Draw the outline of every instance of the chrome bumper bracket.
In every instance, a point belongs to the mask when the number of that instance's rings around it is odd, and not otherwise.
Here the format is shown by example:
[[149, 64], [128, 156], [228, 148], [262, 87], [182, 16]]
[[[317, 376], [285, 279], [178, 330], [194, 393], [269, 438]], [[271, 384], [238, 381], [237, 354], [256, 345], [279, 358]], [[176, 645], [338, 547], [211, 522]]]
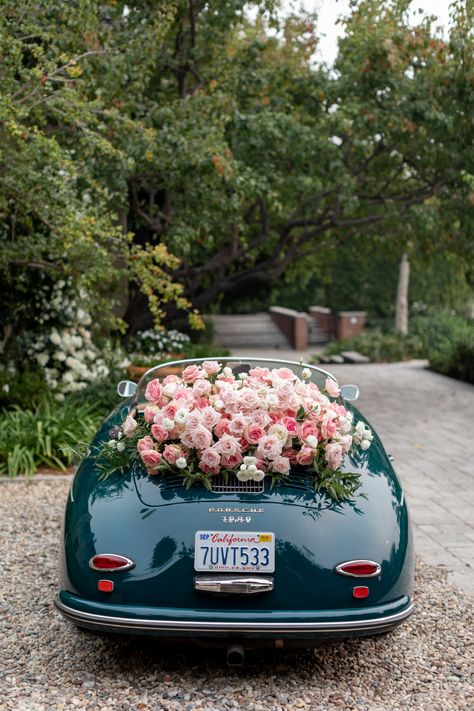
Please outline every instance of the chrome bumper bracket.
[[272, 577], [231, 576], [205, 575], [201, 575], [194, 578], [194, 587], [197, 591], [224, 594], [253, 594], [272, 591], [274, 588], [274, 582]]

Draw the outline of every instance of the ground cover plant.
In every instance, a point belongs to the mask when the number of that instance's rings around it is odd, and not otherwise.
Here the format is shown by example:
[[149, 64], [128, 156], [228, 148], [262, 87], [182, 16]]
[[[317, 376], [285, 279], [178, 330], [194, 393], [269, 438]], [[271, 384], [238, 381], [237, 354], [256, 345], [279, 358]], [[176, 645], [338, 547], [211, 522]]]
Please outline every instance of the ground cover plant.
[[59, 404], [52, 401], [45, 401], [34, 410], [28, 410], [17, 407], [0, 413], [0, 474], [12, 477], [22, 474], [33, 475], [39, 466], [62, 470], [74, 463], [76, 451], [80, 445], [89, 441], [94, 434], [102, 418], [89, 404], [67, 403]]

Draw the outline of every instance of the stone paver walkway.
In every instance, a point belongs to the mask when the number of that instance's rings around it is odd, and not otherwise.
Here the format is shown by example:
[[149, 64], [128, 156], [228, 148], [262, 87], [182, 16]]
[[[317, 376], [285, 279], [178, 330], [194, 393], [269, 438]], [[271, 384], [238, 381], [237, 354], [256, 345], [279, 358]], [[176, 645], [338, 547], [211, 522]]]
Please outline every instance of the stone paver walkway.
[[[344, 365], [321, 366], [335, 375], [340, 384], [356, 383], [361, 391], [357, 405], [378, 432], [388, 452], [394, 456], [394, 466], [404, 486], [415, 531], [416, 550], [428, 563], [446, 566], [449, 572], [449, 580], [474, 596], [474, 386], [439, 375], [428, 370], [423, 360], [394, 364]], [[296, 360], [301, 356], [306, 359], [307, 353], [298, 354], [288, 351], [253, 351], [254, 356]], [[241, 355], [251, 355], [246, 349]]]

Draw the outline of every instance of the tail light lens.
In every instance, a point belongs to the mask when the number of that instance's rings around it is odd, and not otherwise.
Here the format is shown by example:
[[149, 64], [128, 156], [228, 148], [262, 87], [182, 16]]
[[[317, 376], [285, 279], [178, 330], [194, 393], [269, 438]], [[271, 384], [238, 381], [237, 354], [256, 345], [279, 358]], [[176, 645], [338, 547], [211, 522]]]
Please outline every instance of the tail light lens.
[[134, 562], [128, 558], [117, 554], [98, 554], [91, 558], [88, 565], [94, 570], [101, 571], [107, 571], [111, 572], [118, 571], [122, 572], [130, 569], [134, 567]]
[[370, 578], [380, 575], [381, 569], [380, 565], [375, 562], [367, 560], [354, 560], [352, 561], [348, 561], [340, 564], [335, 567], [336, 572], [342, 575], [358, 578]]

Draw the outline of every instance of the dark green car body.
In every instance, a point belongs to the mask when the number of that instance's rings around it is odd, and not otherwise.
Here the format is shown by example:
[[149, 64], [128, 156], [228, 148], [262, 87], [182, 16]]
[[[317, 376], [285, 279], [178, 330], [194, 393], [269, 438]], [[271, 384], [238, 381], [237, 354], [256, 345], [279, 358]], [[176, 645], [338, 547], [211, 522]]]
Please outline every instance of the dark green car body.
[[[367, 496], [340, 503], [314, 491], [312, 478], [302, 470], [292, 472], [285, 484], [270, 488], [266, 479], [264, 493], [216, 493], [198, 485], [186, 490], [180, 476], [150, 476], [136, 464], [125, 477], [118, 475], [100, 481], [93, 457], [85, 458], [76, 473], [67, 502], [64, 531], [62, 578], [56, 604], [62, 613], [79, 626], [100, 630], [185, 638], [228, 644], [237, 640], [244, 644], [310, 645], [321, 639], [381, 633], [393, 628], [411, 614], [414, 564], [412, 535], [403, 490], [376, 432], [370, 449], [346, 458], [345, 468], [362, 473], [361, 490]], [[194, 570], [195, 532], [202, 530], [239, 531], [271, 531], [275, 537], [275, 572], [271, 574], [273, 590], [256, 594], [224, 594], [196, 590], [195, 581], [201, 575]], [[89, 567], [92, 556], [103, 553], [113, 553], [127, 557], [135, 564], [130, 570], [105, 574]], [[343, 576], [334, 569], [340, 564], [352, 560], [372, 560], [381, 566], [380, 574], [368, 579]], [[130, 407], [130, 401], [116, 408], [103, 425], [93, 444], [107, 437], [112, 427], [122, 422]], [[98, 581], [105, 578], [113, 581], [113, 592], [98, 591]], [[360, 584], [370, 589], [365, 599], [355, 599], [353, 589]], [[359, 412], [346, 403], [358, 419], [363, 419]]]

